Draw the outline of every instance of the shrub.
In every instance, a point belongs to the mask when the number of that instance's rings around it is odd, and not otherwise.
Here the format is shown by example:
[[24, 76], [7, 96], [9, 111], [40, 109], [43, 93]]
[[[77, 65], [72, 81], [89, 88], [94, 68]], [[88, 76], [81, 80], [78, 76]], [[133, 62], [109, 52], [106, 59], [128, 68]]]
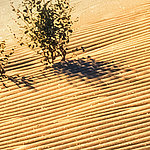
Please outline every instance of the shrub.
[[[19, 26], [19, 28], [23, 30], [23, 34], [19, 39], [20, 45], [22, 45], [27, 44], [30, 48], [34, 49], [38, 53], [42, 55], [44, 59], [43, 58], [44, 65], [48, 65], [54, 62], [54, 61], [58, 56], [62, 56], [62, 60], [65, 60], [66, 52], [66, 45], [69, 41], [69, 38], [72, 32], [73, 32], [72, 27], [73, 23], [71, 20], [71, 15], [70, 15], [72, 8], [69, 4], [69, 0], [23, 0], [21, 5], [20, 3], [16, 8], [13, 2], [11, 2], [11, 6], [13, 11], [14, 11], [17, 16], [17, 20], [16, 18], [15, 21]], [[24, 35], [26, 35], [25, 37], [24, 39]], [[14, 36], [16, 37], [15, 33]]]
[[6, 77], [5, 73], [5, 69], [4, 68], [7, 63], [8, 63], [8, 58], [14, 53], [14, 49], [9, 50], [11, 51], [6, 51], [6, 42], [5, 41], [1, 41], [0, 44], [0, 80], [2, 80], [2, 78]]

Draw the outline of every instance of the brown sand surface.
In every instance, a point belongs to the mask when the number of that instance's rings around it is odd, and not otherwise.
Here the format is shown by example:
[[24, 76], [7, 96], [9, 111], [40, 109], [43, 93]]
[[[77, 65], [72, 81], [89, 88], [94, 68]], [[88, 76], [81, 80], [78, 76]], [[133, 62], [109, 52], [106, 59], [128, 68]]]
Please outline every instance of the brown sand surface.
[[[73, 15], [74, 18], [79, 17], [79, 22], [74, 25], [75, 31], [68, 46], [69, 49], [67, 57], [67, 62], [59, 63], [55, 63], [53, 68], [45, 70], [43, 66], [40, 62], [40, 57], [26, 47], [18, 47], [6, 67], [7, 73], [10, 77], [9, 81], [4, 79], [5, 87], [0, 82], [0, 150], [96, 150], [150, 150], [150, 0], [80, 0], [72, 1], [72, 5], [76, 5]], [[0, 20], [0, 40], [6, 38], [10, 41], [8, 48], [15, 44], [7, 28], [7, 24], [12, 25], [11, 12], [7, 0], [0, 0], [1, 13]], [[71, 53], [75, 48], [79, 48], [79, 51]], [[82, 53], [81, 46], [86, 50]]]

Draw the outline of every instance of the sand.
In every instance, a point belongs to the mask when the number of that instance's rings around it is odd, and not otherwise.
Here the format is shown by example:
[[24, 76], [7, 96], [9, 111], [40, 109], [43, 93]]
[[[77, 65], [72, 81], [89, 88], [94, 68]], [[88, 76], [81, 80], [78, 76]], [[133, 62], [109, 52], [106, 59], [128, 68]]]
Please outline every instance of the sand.
[[[73, 18], [79, 17], [79, 22], [74, 25], [75, 31], [68, 46], [67, 62], [61, 64], [57, 62], [54, 67], [44, 71], [44, 67], [40, 62], [40, 56], [38, 56], [26, 47], [18, 47], [6, 67], [7, 73], [10, 77], [10, 80], [4, 80], [6, 87], [0, 84], [0, 150], [85, 150], [150, 150], [150, 54], [150, 37], [149, 28], [150, 6], [148, 0], [137, 0], [139, 1], [129, 0], [80, 0], [72, 2], [72, 5], [77, 5], [73, 14]], [[0, 7], [5, 9], [1, 13], [1, 38], [7, 37], [9, 41], [8, 48], [15, 44], [8, 31], [6, 25], [7, 23], [11, 25], [10, 15], [8, 1], [1, 0]], [[79, 51], [71, 53], [75, 48], [79, 48]], [[81, 46], [85, 48], [85, 52], [81, 51]]]

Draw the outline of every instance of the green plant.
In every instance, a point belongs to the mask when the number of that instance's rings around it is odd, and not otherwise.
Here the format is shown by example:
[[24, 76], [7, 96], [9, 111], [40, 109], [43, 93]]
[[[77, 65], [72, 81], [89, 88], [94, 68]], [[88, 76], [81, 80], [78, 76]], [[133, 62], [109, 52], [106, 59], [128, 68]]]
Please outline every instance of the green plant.
[[[19, 28], [23, 30], [22, 31], [23, 35], [19, 39], [20, 45], [22, 45], [27, 44], [30, 48], [34, 49], [38, 53], [42, 55], [44, 59], [43, 58], [44, 65], [48, 65], [54, 62], [54, 61], [58, 56], [62, 56], [62, 60], [65, 60], [66, 52], [66, 45], [69, 41], [69, 38], [72, 32], [73, 32], [72, 27], [73, 23], [71, 20], [71, 15], [70, 15], [72, 8], [69, 4], [69, 0], [23, 0], [21, 5], [17, 7], [15, 7], [13, 2], [11, 2], [11, 6], [13, 11], [14, 11], [18, 18], [14, 21], [19, 25]], [[16, 34], [13, 35], [16, 37]], [[25, 33], [26, 36], [24, 36]]]
[[5, 74], [5, 69], [4, 68], [5, 66], [8, 62], [8, 58], [14, 53], [14, 49], [12, 49], [8, 51], [6, 51], [6, 42], [5, 41], [1, 41], [0, 44], [0, 80], [2, 80], [2, 78], [7, 77]]

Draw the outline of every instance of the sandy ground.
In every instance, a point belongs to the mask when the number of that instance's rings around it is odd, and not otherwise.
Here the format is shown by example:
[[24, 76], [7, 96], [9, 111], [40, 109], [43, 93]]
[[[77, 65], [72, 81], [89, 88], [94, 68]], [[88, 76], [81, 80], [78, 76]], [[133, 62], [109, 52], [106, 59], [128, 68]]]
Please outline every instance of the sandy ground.
[[[56, 63], [53, 68], [47, 70], [43, 70], [43, 66], [40, 62], [40, 56], [35, 55], [31, 50], [26, 47], [18, 47], [14, 55], [10, 58], [9, 63], [6, 67], [7, 73], [10, 77], [10, 80], [4, 79], [5, 87], [0, 83], [0, 150], [96, 150], [150, 150], [150, 72], [150, 35], [149, 30], [150, 6], [149, 0], [82, 0], [72, 1], [72, 5], [76, 6], [73, 15], [74, 18], [79, 17], [79, 22], [74, 26], [75, 32], [72, 36], [68, 48], [67, 63]], [[14, 43], [7, 29], [7, 24], [12, 25], [11, 14], [10, 8], [7, 0], [0, 0], [0, 9], [1, 13], [0, 18], [0, 39], [8, 38], [11, 43], [10, 48]], [[78, 52], [68, 53], [76, 49], [75, 48], [79, 48]], [[82, 53], [81, 46], [85, 47], [85, 52]]]
[[134, 11], [134, 10], [136, 7], [149, 2], [149, 0], [78, 0], [77, 2], [75, 1], [74, 3], [77, 3], [77, 6], [75, 10], [75, 16], [79, 16], [79, 26], [84, 25], [86, 26], [88, 24], [94, 23], [101, 20], [106, 19], [108, 19], [119, 15], [128, 11], [129, 9]]

